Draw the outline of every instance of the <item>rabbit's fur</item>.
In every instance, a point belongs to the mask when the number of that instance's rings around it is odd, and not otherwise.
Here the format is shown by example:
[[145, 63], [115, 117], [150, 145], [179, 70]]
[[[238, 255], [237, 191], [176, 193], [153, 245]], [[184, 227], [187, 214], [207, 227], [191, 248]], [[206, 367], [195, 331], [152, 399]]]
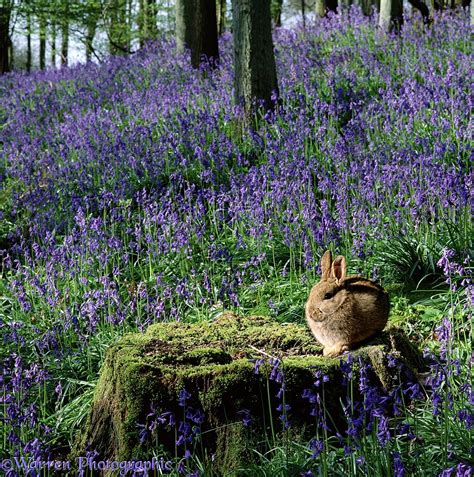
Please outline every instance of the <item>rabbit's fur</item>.
[[383, 288], [372, 281], [358, 276], [352, 276], [346, 277], [346, 262], [344, 256], [338, 256], [333, 262], [331, 251], [326, 251], [321, 260], [321, 280], [312, 289], [305, 307], [306, 320], [314, 336], [323, 346], [323, 355], [330, 357], [336, 356], [350, 349], [356, 344], [370, 337], [383, 329], [387, 322], [389, 311], [389, 299], [388, 294]]

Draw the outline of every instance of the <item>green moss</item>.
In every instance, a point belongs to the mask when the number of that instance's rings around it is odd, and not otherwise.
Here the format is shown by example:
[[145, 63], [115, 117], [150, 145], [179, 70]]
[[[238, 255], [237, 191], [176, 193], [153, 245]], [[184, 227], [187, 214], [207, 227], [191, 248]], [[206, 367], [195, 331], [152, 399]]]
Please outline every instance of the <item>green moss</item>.
[[[286, 386], [285, 400], [292, 408], [291, 416], [295, 429], [306, 429], [310, 411], [309, 404], [302, 399], [303, 389], [313, 387], [315, 369], [319, 369], [331, 378], [325, 386], [326, 405], [331, 413], [337, 414], [340, 400], [346, 390], [341, 385], [340, 360], [321, 357], [321, 350], [306, 326], [294, 324], [283, 325], [264, 317], [239, 317], [233, 314], [226, 314], [215, 321], [197, 324], [167, 323], [150, 326], [145, 334], [127, 334], [108, 351], [95, 392], [87, 427], [79, 447], [87, 442], [105, 458], [126, 459], [146, 456], [149, 447], [140, 444], [137, 423], [145, 424], [152, 402], [156, 405], [158, 412], [171, 411], [179, 418], [184, 413], [177, 403], [180, 390], [185, 389], [192, 395], [187, 405], [204, 410], [205, 416], [201, 437], [205, 448], [216, 454], [215, 465], [219, 472], [230, 472], [238, 467], [242, 460], [249, 458], [247, 430], [242, 427], [240, 410], [248, 408], [254, 420], [254, 429], [261, 433], [267, 428], [272, 414], [275, 421], [278, 384], [268, 380], [270, 365], [263, 365], [258, 376], [254, 371], [254, 360], [271, 356], [281, 359], [285, 374]], [[354, 357], [360, 356], [370, 360], [377, 377], [384, 387], [390, 386], [394, 378], [386, 364], [388, 352], [403, 356], [411, 367], [419, 366], [422, 359], [398, 330], [391, 329], [353, 352]], [[160, 432], [160, 446], [174, 454], [174, 432]]]

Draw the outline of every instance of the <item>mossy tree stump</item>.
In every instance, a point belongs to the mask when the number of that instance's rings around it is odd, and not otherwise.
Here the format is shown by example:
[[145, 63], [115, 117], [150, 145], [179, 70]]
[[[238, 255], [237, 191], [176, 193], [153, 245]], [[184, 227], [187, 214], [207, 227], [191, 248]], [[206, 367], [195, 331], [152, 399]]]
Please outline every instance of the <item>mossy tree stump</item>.
[[[156, 453], [157, 447], [175, 456], [175, 433], [160, 429], [153, 443], [140, 443], [139, 425], [146, 422], [152, 402], [158, 413], [172, 411], [178, 421], [183, 419], [184, 411], [178, 404], [180, 391], [184, 389], [191, 394], [186, 405], [204, 412], [200, 438], [209, 456], [215, 454], [214, 464], [218, 470], [226, 475], [247, 459], [252, 440], [258, 441], [269, 427], [270, 418], [278, 422], [276, 393], [281, 385], [268, 379], [271, 368], [269, 364], [263, 364], [258, 374], [254, 369], [254, 360], [272, 356], [280, 359], [285, 378], [285, 402], [291, 406], [290, 416], [293, 432], [310, 434], [314, 423], [309, 402], [302, 398], [303, 390], [313, 388], [315, 370], [322, 370], [330, 379], [325, 386], [326, 407], [335, 417], [340, 411], [340, 398], [346, 395], [346, 388], [341, 383], [340, 359], [322, 358], [321, 349], [305, 325], [283, 324], [261, 317], [239, 317], [233, 314], [226, 314], [213, 322], [196, 324], [168, 323], [151, 325], [145, 334], [128, 334], [108, 350], [94, 396], [87, 427], [82, 439], [82, 450], [87, 445], [98, 452], [102, 458], [121, 460], [150, 458], [152, 447]], [[351, 353], [354, 358], [361, 357], [371, 363], [374, 379], [383, 387], [388, 388], [393, 385], [397, 372], [387, 366], [388, 353], [399, 357], [412, 369], [422, 366], [421, 357], [399, 330], [388, 330]], [[244, 409], [249, 411], [253, 422], [251, 429], [243, 426], [241, 413]]]

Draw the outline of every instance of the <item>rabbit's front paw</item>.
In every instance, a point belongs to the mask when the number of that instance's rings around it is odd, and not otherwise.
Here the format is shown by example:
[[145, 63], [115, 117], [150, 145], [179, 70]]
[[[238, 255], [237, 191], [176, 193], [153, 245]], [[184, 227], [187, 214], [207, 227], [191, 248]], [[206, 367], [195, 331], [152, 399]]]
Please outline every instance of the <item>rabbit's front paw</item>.
[[346, 344], [337, 344], [330, 347], [325, 347], [323, 350], [323, 356], [331, 358], [338, 356], [344, 352], [349, 350], [349, 346]]

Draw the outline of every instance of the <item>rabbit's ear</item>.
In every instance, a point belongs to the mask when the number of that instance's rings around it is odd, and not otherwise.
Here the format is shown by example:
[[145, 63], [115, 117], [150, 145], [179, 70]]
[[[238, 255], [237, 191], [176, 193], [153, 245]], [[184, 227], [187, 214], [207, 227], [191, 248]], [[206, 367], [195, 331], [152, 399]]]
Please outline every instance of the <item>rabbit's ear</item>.
[[331, 278], [335, 278], [338, 281], [345, 279], [346, 275], [346, 264], [345, 257], [341, 256], [337, 256], [335, 260], [333, 261], [331, 271]]
[[324, 280], [328, 279], [331, 271], [332, 255], [330, 250], [327, 250], [323, 255], [321, 259], [321, 278]]

